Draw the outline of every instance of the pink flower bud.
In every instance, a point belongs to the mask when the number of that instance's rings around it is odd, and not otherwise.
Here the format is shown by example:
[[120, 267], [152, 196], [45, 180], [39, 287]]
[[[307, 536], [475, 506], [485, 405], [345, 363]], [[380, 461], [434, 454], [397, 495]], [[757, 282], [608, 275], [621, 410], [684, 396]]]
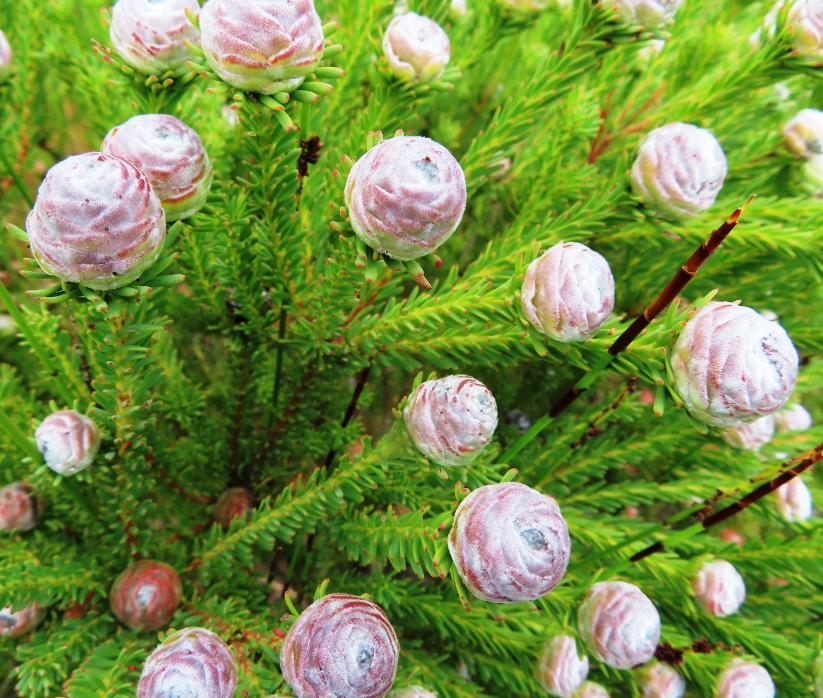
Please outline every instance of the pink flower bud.
[[404, 417], [411, 439], [422, 453], [438, 465], [448, 466], [467, 465], [476, 459], [491, 440], [498, 422], [497, 406], [494, 397], [485, 385], [470, 376], [454, 375], [422, 383], [410, 397], [404, 411]]
[[370, 247], [395, 259], [407, 261], [432, 253], [450, 237], [459, 225], [465, 210], [467, 195], [466, 183], [462, 168], [446, 148], [425, 137], [394, 137], [382, 141], [357, 161], [348, 176], [345, 191], [345, 198], [354, 232]]
[[711, 207], [723, 185], [727, 170], [726, 156], [716, 138], [708, 131], [689, 124], [675, 122], [653, 130], [641, 144], [638, 155], [631, 172], [631, 180], [636, 193], [641, 196], [647, 206], [665, 218], [684, 219], [694, 217]]
[[752, 309], [725, 302], [711, 302], [699, 310], [685, 326], [673, 348], [671, 361], [677, 391], [692, 416], [708, 424], [728, 428], [752, 422], [779, 409], [790, 397], [797, 377], [798, 363], [797, 353], [784, 329], [777, 323], [768, 321]]
[[41, 184], [34, 207], [28, 216], [26, 225], [32, 251], [43, 269], [63, 280], [77, 282], [94, 289], [107, 290], [128, 285], [155, 262], [161, 251], [165, 237], [165, 219], [159, 200], [145, 175], [132, 164], [120, 158], [100, 153], [88, 153], [67, 158], [52, 167]]
[[451, 0], [450, 5], [450, 11], [453, 16], [457, 17], [461, 17], [465, 15], [467, 11], [467, 0]]
[[719, 678], [717, 692], [717, 698], [775, 698], [775, 688], [772, 678], [764, 668], [757, 664], [739, 659], [733, 659], [726, 670]]
[[449, 549], [456, 567], [467, 588], [479, 599], [495, 603], [515, 603], [536, 600], [551, 591], [565, 575], [571, 551], [571, 544], [567, 525], [555, 500], [520, 483], [510, 482], [479, 487], [469, 494], [457, 508], [448, 540]]
[[253, 494], [244, 488], [239, 487], [237, 488], [231, 488], [222, 493], [215, 504], [214, 518], [224, 529], [228, 529], [232, 521], [237, 518], [247, 521], [251, 519], [255, 506]]
[[44, 419], [35, 431], [37, 447], [43, 456], [48, 467], [61, 475], [72, 475], [85, 469], [92, 463], [99, 449], [101, 438], [97, 425], [89, 418], [73, 410], [65, 410], [53, 413]]
[[729, 444], [734, 447], [746, 450], [757, 451], [769, 442], [774, 435], [775, 427], [775, 421], [772, 415], [765, 416], [750, 423], [724, 430], [721, 434], [724, 440]]
[[628, 669], [648, 661], [654, 656], [660, 636], [660, 619], [656, 608], [639, 588], [629, 583], [616, 581], [595, 583], [578, 610], [578, 627], [581, 637], [588, 648], [597, 659], [616, 669]]
[[197, 133], [177, 118], [163, 114], [148, 114], [136, 116], [109, 131], [101, 146], [102, 152], [119, 157], [135, 165], [147, 178], [162, 204], [167, 222], [188, 218], [201, 209], [207, 198], [212, 181], [213, 169], [203, 144]]
[[156, 630], [167, 625], [173, 615], [181, 597], [182, 591], [180, 580], [174, 568], [165, 563], [147, 560], [143, 560], [133, 564], [117, 577], [110, 591], [110, 601], [113, 612], [121, 621], [133, 629], [144, 631]]
[[786, 520], [790, 522], [804, 522], [812, 516], [812, 499], [809, 489], [800, 477], [796, 477], [778, 488], [776, 492], [778, 508]]
[[719, 538], [726, 542], [731, 542], [735, 543], [739, 545], [744, 545], [746, 541], [744, 537], [737, 531], [731, 528], [722, 529], [719, 533]]
[[10, 45], [4, 33], [0, 30], [0, 79], [3, 79], [11, 72], [13, 56]]
[[786, 140], [788, 146], [791, 151], [808, 159], [812, 159], [823, 154], [823, 112], [808, 108], [802, 110], [784, 126], [782, 133]]
[[818, 60], [823, 56], [823, 0], [797, 0], [791, 4], [788, 14], [787, 25], [794, 30], [794, 44], [800, 56], [807, 59]]
[[160, 77], [169, 71], [178, 76], [190, 71], [185, 65], [193, 56], [183, 42], [185, 38], [198, 47], [200, 43], [199, 32], [184, 13], [187, 8], [196, 15], [201, 11], [197, 0], [118, 0], [113, 7], [110, 29], [110, 36], [113, 46], [124, 62], [140, 73]]
[[392, 73], [400, 80], [421, 83], [431, 82], [441, 77], [450, 59], [450, 44], [448, 35], [437, 23], [430, 18], [410, 12], [393, 18], [384, 35], [382, 43], [384, 53]]
[[389, 694], [389, 698], [437, 698], [438, 695], [420, 686], [415, 685], [393, 690]]
[[602, 685], [589, 681], [585, 681], [574, 695], [574, 698], [611, 698], [608, 692]]
[[589, 668], [588, 657], [579, 658], [575, 639], [567, 635], [558, 635], [546, 641], [537, 674], [538, 680], [550, 695], [562, 698], [571, 698], [587, 677]]
[[641, 688], [643, 698], [682, 698], [686, 689], [686, 683], [683, 677], [669, 665], [662, 663], [656, 663], [644, 669], [640, 676], [639, 684]]
[[810, 413], [801, 404], [794, 404], [776, 412], [774, 416], [778, 432], [782, 433], [806, 431], [812, 427], [812, 418]]
[[230, 649], [216, 634], [204, 628], [188, 627], [169, 635], [152, 653], [145, 662], [137, 689], [137, 698], [166, 698], [179, 696], [189, 698], [232, 698], [237, 682], [237, 675], [234, 658]]
[[321, 61], [325, 43], [321, 22], [312, 0], [210, 0], [203, 8], [200, 17], [202, 36], [202, 47], [213, 70], [229, 84], [240, 89], [269, 95], [278, 92], [290, 92], [296, 89]]
[[746, 594], [746, 589], [744, 581], [739, 573], [732, 564], [724, 560], [718, 560], [704, 564], [692, 584], [698, 603], [712, 614], [721, 618], [727, 617], [736, 613], [745, 600]]
[[39, 508], [38, 497], [31, 495], [31, 488], [21, 482], [16, 482], [0, 488], [0, 530], [24, 532], [34, 528], [39, 517]]
[[605, 0], [604, 6], [615, 8], [624, 22], [631, 25], [639, 25], [649, 29], [655, 29], [672, 19], [684, 0]]
[[8, 606], [4, 608], [0, 609], [0, 637], [16, 638], [24, 635], [35, 628], [41, 621], [45, 613], [45, 609], [40, 609], [37, 604], [32, 604], [12, 613], [12, 606]]
[[605, 323], [614, 306], [614, 279], [607, 261], [599, 254], [586, 246], [576, 242], [556, 244], [532, 262], [527, 269], [521, 292], [521, 303], [524, 314], [537, 330], [555, 340], [562, 342], [580, 341], [591, 338]]
[[325, 596], [303, 611], [285, 638], [280, 652], [281, 668], [284, 677], [298, 698], [382, 698], [390, 689], [395, 677], [398, 663], [399, 647], [394, 630], [382, 609], [372, 601], [360, 597], [339, 593]]

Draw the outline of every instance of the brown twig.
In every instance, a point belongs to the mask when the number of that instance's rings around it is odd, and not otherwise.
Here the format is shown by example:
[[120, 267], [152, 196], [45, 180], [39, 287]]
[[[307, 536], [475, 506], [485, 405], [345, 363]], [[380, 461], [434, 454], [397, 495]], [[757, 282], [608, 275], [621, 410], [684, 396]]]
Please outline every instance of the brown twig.
[[[373, 365], [371, 363], [360, 371], [356, 385], [351, 399], [341, 424], [341, 429], [345, 429], [353, 417], [359, 400], [369, 376]], [[328, 451], [325, 463], [325, 467], [329, 468], [337, 452], [333, 448]]]
[[231, 441], [230, 469], [231, 473], [230, 482], [235, 483], [237, 476], [240, 434], [242, 423], [243, 412], [245, 403], [245, 392], [246, 372], [248, 360], [248, 342], [244, 334], [241, 352], [237, 391], [237, 401], [235, 411]]
[[374, 293], [365, 301], [361, 300], [357, 307], [343, 323], [342, 322], [341, 328], [347, 327], [363, 310], [371, 305], [376, 299], [378, 295], [378, 290], [388, 282], [389, 277], [385, 277], [375, 284], [374, 289]]

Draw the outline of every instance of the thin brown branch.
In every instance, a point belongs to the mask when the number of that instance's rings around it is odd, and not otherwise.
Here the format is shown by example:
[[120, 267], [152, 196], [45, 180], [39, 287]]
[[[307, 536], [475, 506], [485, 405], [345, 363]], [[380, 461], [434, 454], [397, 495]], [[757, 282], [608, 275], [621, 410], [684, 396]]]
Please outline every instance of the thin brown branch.
[[355, 309], [346, 320], [342, 323], [341, 327], [344, 328], [348, 326], [361, 312], [372, 304], [377, 298], [379, 289], [387, 283], [390, 277], [385, 277], [375, 284], [374, 293], [365, 301], [361, 301]]
[[[356, 385], [351, 399], [341, 424], [341, 428], [345, 429], [353, 417], [359, 400], [369, 376], [372, 368], [371, 363], [360, 371]], [[328, 451], [325, 463], [325, 467], [329, 468], [337, 452], [333, 448]]]

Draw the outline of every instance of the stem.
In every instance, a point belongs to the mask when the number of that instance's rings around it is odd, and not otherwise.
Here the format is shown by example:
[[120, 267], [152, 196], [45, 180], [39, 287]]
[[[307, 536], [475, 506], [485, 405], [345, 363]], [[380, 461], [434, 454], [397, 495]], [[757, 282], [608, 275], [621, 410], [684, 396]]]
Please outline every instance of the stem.
[[34, 203], [24, 184], [15, 170], [10, 164], [5, 154], [1, 148], [0, 150], [0, 158], [8, 174], [12, 179], [16, 187], [22, 196], [29, 208], [33, 207]]
[[[356, 410], [357, 404], [362, 393], [371, 371], [372, 365], [370, 364], [360, 371], [354, 392], [341, 424], [341, 428], [345, 429], [353, 417]], [[325, 463], [325, 467], [329, 468], [337, 452], [333, 448], [328, 452]]]
[[284, 359], [286, 329], [287, 321], [287, 311], [285, 302], [282, 303], [280, 314], [278, 336], [279, 341], [277, 351], [275, 371], [275, 376], [272, 399], [272, 410], [269, 416], [269, 422], [268, 429], [270, 430], [274, 415], [279, 402], [279, 396], [281, 388], [283, 359]]

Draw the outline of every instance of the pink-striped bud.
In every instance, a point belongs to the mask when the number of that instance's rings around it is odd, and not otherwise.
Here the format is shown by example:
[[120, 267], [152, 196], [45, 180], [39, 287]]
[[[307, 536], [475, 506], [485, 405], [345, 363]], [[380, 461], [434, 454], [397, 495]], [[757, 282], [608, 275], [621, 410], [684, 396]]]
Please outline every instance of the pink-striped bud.
[[815, 158], [823, 154], [823, 112], [815, 109], [803, 109], [784, 126], [782, 133], [790, 150], [795, 153], [809, 159]]
[[823, 56], [823, 0], [794, 0], [789, 8], [787, 23], [794, 31], [794, 44], [800, 56], [807, 59], [818, 60]]
[[717, 698], [775, 698], [775, 687], [772, 678], [764, 668], [757, 664], [739, 659], [733, 659], [726, 670], [719, 678], [717, 692]]
[[717, 560], [703, 564], [692, 584], [696, 599], [700, 605], [712, 614], [721, 618], [730, 616], [737, 612], [744, 601], [746, 596], [746, 588], [743, 578], [732, 564], [724, 560]]
[[35, 431], [36, 444], [49, 468], [62, 475], [72, 475], [85, 469], [92, 463], [99, 449], [101, 436], [96, 424], [89, 418], [73, 410], [66, 410], [53, 413], [44, 419]]
[[467, 191], [464, 173], [458, 162], [445, 147], [425, 137], [394, 137], [382, 141], [356, 162], [348, 176], [345, 191], [345, 198], [353, 230], [370, 247], [397, 260], [408, 261], [432, 253], [449, 238], [459, 225], [466, 207]]
[[420, 686], [415, 685], [393, 690], [388, 694], [390, 698], [437, 698], [438, 695]]
[[197, 0], [118, 0], [113, 7], [110, 29], [110, 36], [113, 46], [124, 62], [140, 73], [160, 77], [170, 71], [177, 76], [189, 72], [185, 64], [193, 58], [191, 52], [184, 43], [184, 39], [200, 46], [200, 33], [184, 13], [187, 8], [196, 15], [201, 11]]
[[779, 510], [786, 520], [790, 522], [803, 522], [811, 517], [813, 504], [811, 494], [807, 486], [800, 477], [796, 477], [781, 486], [776, 490], [777, 504]]
[[286, 636], [280, 652], [281, 668], [284, 677], [298, 698], [382, 698], [390, 689], [396, 674], [399, 651], [399, 645], [393, 628], [382, 609], [372, 601], [359, 597], [340, 593], [328, 595], [309, 606], [299, 617]]
[[618, 582], [599, 582], [592, 586], [587, 597], [578, 610], [578, 627], [580, 635], [587, 647], [597, 659], [616, 669], [628, 669], [648, 661], [653, 657], [657, 647], [661, 631], [659, 615], [654, 605], [639, 588], [630, 583]]
[[392, 73], [400, 80], [418, 83], [425, 83], [440, 79], [450, 59], [450, 44], [448, 35], [436, 22], [427, 17], [410, 12], [395, 17], [389, 24], [382, 41], [383, 51]]
[[734, 447], [746, 450], [757, 451], [771, 440], [774, 434], [775, 428], [775, 420], [774, 416], [770, 414], [765, 416], [750, 423], [724, 430], [721, 434], [724, 440], [729, 444]]
[[649, 29], [656, 29], [672, 19], [685, 0], [606, 0], [603, 4], [607, 7], [611, 7], [617, 10], [623, 22], [635, 26], [639, 25]]
[[136, 116], [109, 131], [102, 144], [101, 151], [124, 159], [136, 166], [147, 178], [162, 204], [167, 222], [177, 221], [194, 215], [205, 203], [212, 183], [213, 169], [201, 139], [195, 131], [173, 116], [162, 114], [147, 114]]
[[325, 43], [321, 22], [312, 0], [210, 0], [203, 8], [200, 17], [203, 50], [213, 70], [225, 81], [236, 88], [268, 95], [280, 92], [290, 92], [298, 88], [321, 61]]
[[37, 523], [39, 515], [39, 499], [31, 494], [31, 488], [22, 482], [16, 482], [0, 488], [0, 530], [24, 532], [33, 529]]
[[232, 521], [236, 518], [247, 521], [251, 519], [255, 506], [253, 495], [250, 491], [244, 488], [239, 487], [237, 488], [231, 488], [222, 493], [218, 499], [215, 506], [214, 517], [217, 522], [224, 530], [229, 528]]
[[12, 67], [13, 54], [9, 43], [4, 33], [0, 30], [0, 80], [5, 79], [11, 71]]
[[686, 683], [683, 677], [668, 664], [656, 663], [641, 672], [638, 683], [641, 689], [643, 698], [682, 698], [686, 689]]
[[597, 683], [589, 681], [585, 681], [574, 695], [574, 698], [610, 698], [610, 695], [605, 687]]
[[128, 285], [155, 261], [161, 252], [166, 232], [164, 214], [159, 200], [145, 175], [132, 164], [120, 158], [100, 153], [87, 153], [67, 158], [50, 169], [40, 186], [35, 204], [27, 219], [26, 226], [32, 251], [41, 267], [49, 273], [65, 281], [77, 282], [94, 289], [107, 290]]
[[614, 306], [614, 279], [607, 261], [600, 254], [577, 242], [556, 244], [532, 262], [527, 269], [521, 292], [521, 305], [525, 315], [537, 330], [555, 340], [562, 342], [582, 341], [591, 337], [604, 325]]
[[423, 454], [437, 464], [445, 466], [459, 466], [468, 465], [478, 457], [491, 440], [498, 422], [496, 401], [486, 386], [470, 376], [454, 375], [422, 383], [410, 397], [404, 410], [404, 419], [413, 442]]
[[801, 404], [794, 404], [776, 412], [774, 415], [777, 430], [782, 433], [806, 431], [812, 427], [812, 418], [810, 413]]
[[171, 619], [180, 600], [182, 592], [180, 580], [174, 568], [165, 563], [147, 560], [143, 560], [133, 564], [120, 574], [113, 584], [109, 595], [112, 611], [125, 624], [134, 629], [144, 631], [156, 630], [167, 625]]
[[520, 483], [509, 482], [480, 487], [469, 494], [457, 508], [448, 543], [452, 559], [467, 588], [479, 599], [495, 603], [515, 603], [536, 600], [551, 591], [565, 575], [570, 556], [571, 544], [567, 525], [555, 500]]
[[723, 185], [727, 171], [727, 162], [724, 152], [715, 137], [708, 131], [689, 124], [675, 122], [653, 130], [642, 143], [631, 173], [633, 187], [647, 206], [665, 218], [684, 219], [694, 217], [711, 207]]
[[24, 635], [35, 628], [43, 618], [45, 610], [39, 608], [37, 604], [32, 604], [12, 613], [12, 606], [8, 606], [4, 608], [0, 609], [0, 637], [16, 638]]
[[537, 679], [550, 695], [562, 698], [571, 698], [587, 677], [589, 668], [588, 656], [579, 657], [575, 640], [570, 635], [557, 635], [546, 642], [537, 672]]
[[750, 423], [779, 409], [789, 399], [797, 377], [798, 355], [787, 334], [779, 324], [767, 320], [754, 310], [725, 302], [711, 302], [699, 310], [686, 325], [674, 346], [671, 360], [677, 391], [692, 416], [708, 424], [728, 428]]
[[232, 698], [237, 684], [237, 674], [234, 657], [225, 642], [213, 632], [201, 627], [187, 627], [168, 636], [151, 654], [145, 662], [137, 689], [137, 698], [168, 698], [173, 697], [198, 698]]

